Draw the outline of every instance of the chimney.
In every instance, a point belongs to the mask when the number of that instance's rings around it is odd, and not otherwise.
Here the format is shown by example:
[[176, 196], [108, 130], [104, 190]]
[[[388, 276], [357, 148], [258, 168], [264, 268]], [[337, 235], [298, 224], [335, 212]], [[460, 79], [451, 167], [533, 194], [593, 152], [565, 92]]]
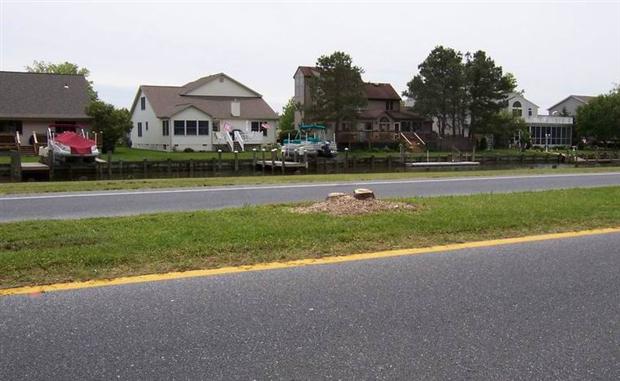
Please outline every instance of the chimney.
[[231, 115], [234, 117], [239, 117], [240, 115], [240, 102], [236, 99], [231, 102]]

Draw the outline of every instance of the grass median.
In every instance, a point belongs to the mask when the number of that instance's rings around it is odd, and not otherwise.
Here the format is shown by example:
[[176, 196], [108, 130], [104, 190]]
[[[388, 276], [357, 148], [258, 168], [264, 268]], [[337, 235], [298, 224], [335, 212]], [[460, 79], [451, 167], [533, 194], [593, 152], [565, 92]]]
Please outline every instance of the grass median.
[[604, 227], [620, 226], [620, 187], [559, 190], [554, 191], [425, 198], [403, 200], [420, 206], [414, 211], [390, 211], [358, 216], [335, 217], [324, 214], [295, 214], [289, 205], [256, 206], [214, 211], [157, 214], [127, 217], [56, 221], [34, 221], [0, 224], [0, 288], [163, 272], [291, 260], [401, 248], [423, 247], [433, 245]]
[[482, 176], [531, 175], [620, 172], [620, 167], [608, 166], [610, 167], [564, 168], [535, 168], [488, 170], [455, 170], [408, 172], [371, 173], [309, 175], [266, 176], [258, 175], [254, 176], [232, 177], [186, 178], [127, 180], [77, 181], [16, 183], [6, 183], [0, 184], [0, 195], [12, 194], [89, 191], [151, 189], [219, 186], [238, 185], [258, 185], [347, 181], [391, 180]]

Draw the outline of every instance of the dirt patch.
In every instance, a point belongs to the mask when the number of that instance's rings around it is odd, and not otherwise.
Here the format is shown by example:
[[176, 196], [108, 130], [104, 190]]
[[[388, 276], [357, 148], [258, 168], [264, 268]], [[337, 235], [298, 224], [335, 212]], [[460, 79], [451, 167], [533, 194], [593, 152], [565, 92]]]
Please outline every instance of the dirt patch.
[[315, 203], [311, 205], [292, 208], [293, 212], [301, 214], [320, 213], [325, 213], [336, 216], [340, 216], [359, 215], [384, 211], [408, 210], [411, 211], [418, 209], [415, 205], [406, 203], [374, 199], [359, 200], [349, 195], [345, 195], [335, 198], [329, 198], [325, 201]]

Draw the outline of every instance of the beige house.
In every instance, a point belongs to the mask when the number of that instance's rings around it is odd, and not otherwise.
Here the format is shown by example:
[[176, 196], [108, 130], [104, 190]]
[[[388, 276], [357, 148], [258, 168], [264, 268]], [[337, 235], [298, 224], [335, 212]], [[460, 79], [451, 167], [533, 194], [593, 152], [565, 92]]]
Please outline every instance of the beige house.
[[181, 86], [159, 86], [141, 85], [130, 109], [133, 126], [130, 136], [133, 148], [169, 151], [181, 151], [189, 149], [196, 151], [213, 151], [218, 149], [243, 151], [249, 148], [275, 143], [278, 116], [264, 100], [262, 95], [223, 73], [207, 76]]

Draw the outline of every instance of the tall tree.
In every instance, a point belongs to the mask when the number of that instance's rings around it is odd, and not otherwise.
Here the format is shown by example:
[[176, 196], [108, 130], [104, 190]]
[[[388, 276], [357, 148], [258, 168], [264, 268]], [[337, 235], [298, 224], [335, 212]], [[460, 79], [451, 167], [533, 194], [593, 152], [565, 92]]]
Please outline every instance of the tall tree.
[[83, 75], [88, 80], [88, 92], [91, 102], [99, 98], [93, 86], [93, 82], [88, 79], [90, 72], [87, 68], [81, 68], [77, 65], [66, 61], [61, 63], [56, 64], [48, 62], [34, 60], [32, 66], [26, 66], [26, 70], [29, 72], [42, 73], [65, 74]]
[[305, 113], [313, 121], [335, 121], [338, 130], [343, 121], [355, 119], [359, 108], [365, 106], [367, 101], [364, 92], [364, 84], [361, 78], [364, 69], [353, 65], [351, 56], [343, 52], [337, 51], [329, 55], [323, 55], [316, 61], [316, 68], [318, 75], [310, 78], [309, 84], [312, 101]]
[[128, 110], [124, 108], [117, 109], [112, 105], [99, 100], [91, 101], [85, 112], [92, 118], [91, 125], [94, 132], [102, 133], [103, 141], [102, 149], [104, 153], [110, 151], [114, 151], [115, 147], [132, 128], [131, 116]]
[[439, 46], [432, 50], [428, 57], [418, 66], [419, 72], [407, 85], [408, 89], [403, 94], [413, 98], [415, 102], [414, 109], [424, 115], [437, 118], [439, 126], [439, 133], [443, 136], [450, 122], [453, 132], [459, 127], [454, 124], [458, 121], [457, 113], [466, 105], [466, 94], [463, 90], [464, 80], [464, 73], [462, 63], [462, 54], [450, 48]]
[[470, 127], [470, 136], [481, 130], [488, 124], [497, 120], [496, 116], [506, 105], [506, 101], [510, 92], [514, 91], [516, 87], [516, 80], [511, 73], [504, 74], [501, 66], [497, 66], [493, 60], [487, 56], [485, 52], [479, 50], [473, 54], [467, 53], [465, 56], [466, 61], [464, 66], [465, 70], [469, 107]]
[[620, 140], [620, 85], [608, 94], [602, 95], [595, 98], [585, 105], [577, 109], [576, 128], [578, 134], [583, 137], [590, 137], [606, 143], [612, 140]]
[[294, 122], [294, 116], [296, 108], [296, 103], [292, 97], [283, 108], [280, 116], [278, 125], [280, 131], [279, 138], [281, 139], [285, 137], [295, 129]]

